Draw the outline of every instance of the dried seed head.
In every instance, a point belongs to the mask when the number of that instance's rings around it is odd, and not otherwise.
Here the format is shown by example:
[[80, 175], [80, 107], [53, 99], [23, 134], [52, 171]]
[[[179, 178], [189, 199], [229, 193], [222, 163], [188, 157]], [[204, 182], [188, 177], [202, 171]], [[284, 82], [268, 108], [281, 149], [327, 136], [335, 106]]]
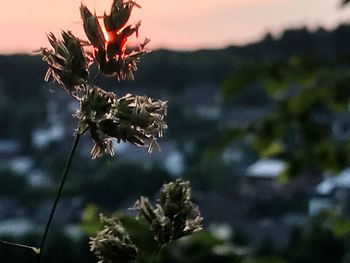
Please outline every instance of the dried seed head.
[[140, 8], [140, 6], [136, 3], [132, 1], [114, 0], [111, 8], [110, 15], [106, 15], [106, 12], [104, 15], [104, 23], [107, 31], [118, 31], [123, 28], [129, 19], [133, 8], [135, 6]]
[[202, 229], [202, 219], [198, 208], [191, 200], [191, 189], [188, 181], [176, 180], [177, 181], [162, 185], [160, 193], [160, 199], [155, 209], [151, 204], [147, 198], [141, 197], [139, 201], [136, 202], [135, 206], [139, 211], [140, 215], [144, 216], [147, 221], [151, 224], [151, 229], [157, 241], [161, 244], [165, 244], [191, 234]]
[[104, 225], [103, 229], [98, 232], [96, 237], [90, 239], [90, 249], [96, 256], [99, 260], [99, 263], [132, 263], [136, 262], [136, 258], [138, 253], [138, 249], [133, 243], [131, 239], [123, 226], [119, 220], [115, 218], [107, 218], [102, 215], [100, 217], [101, 221]]
[[48, 39], [53, 48], [53, 50], [45, 48], [41, 48], [40, 51], [43, 61], [47, 62], [49, 68], [44, 79], [47, 81], [51, 78], [60, 85], [62, 85], [65, 89], [71, 93], [80, 89], [82, 84], [86, 82], [88, 75], [89, 59], [82, 48], [80, 40], [73, 35], [69, 30], [68, 32], [62, 31], [62, 40], [58, 40], [53, 33], [48, 34]]
[[147, 146], [150, 153], [156, 145], [158, 145], [156, 141], [158, 137], [162, 137], [163, 130], [167, 128], [164, 118], [167, 110], [167, 106], [166, 102], [160, 101], [155, 101], [145, 96], [134, 96], [130, 94], [118, 99], [114, 93], [108, 93], [97, 87], [89, 87], [86, 93], [81, 100], [80, 110], [77, 114], [79, 121], [78, 133], [83, 133], [89, 129], [93, 140], [95, 144], [91, 152], [93, 158], [99, 157], [106, 151], [113, 155], [112, 138], [120, 142], [128, 142], [138, 146]]
[[103, 32], [99, 23], [97, 16], [92, 14], [88, 8], [83, 4], [81, 4], [80, 9], [81, 17], [83, 21], [84, 30], [86, 34], [86, 35], [93, 46], [99, 49], [100, 48], [104, 48], [105, 41], [106, 41], [104, 37]]
[[[137, 47], [130, 50], [126, 50], [126, 46], [122, 47], [119, 43], [126, 43], [125, 37], [121, 42], [119, 37], [117, 44], [111, 43], [107, 45], [107, 51], [99, 52], [95, 54], [96, 59], [99, 63], [101, 72], [108, 76], [116, 77], [119, 80], [134, 80], [134, 73], [138, 70], [137, 66], [142, 56], [150, 52], [145, 47], [150, 41], [149, 39], [145, 39], [144, 42]], [[121, 56], [117, 54], [122, 54]]]
[[137, 64], [141, 56], [148, 52], [145, 47], [149, 41], [148, 39], [138, 46], [133, 48], [127, 48], [128, 39], [134, 34], [138, 37], [138, 31], [141, 24], [140, 21], [134, 25], [126, 25], [128, 21], [133, 8], [135, 6], [139, 7], [134, 1], [114, 0], [111, 10], [110, 15], [104, 14], [103, 19], [103, 24], [101, 24], [97, 16], [92, 14], [83, 4], [80, 9], [86, 35], [94, 48], [94, 57], [99, 66], [102, 73], [108, 76], [115, 77], [119, 80], [133, 80], [134, 78], [133, 74], [137, 69]]
[[[133, 96], [129, 94], [121, 98], [117, 98], [115, 94], [87, 84], [89, 67], [94, 61], [98, 63], [100, 73], [115, 77], [119, 80], [132, 80], [140, 57], [148, 51], [144, 48], [149, 42], [148, 38], [137, 47], [127, 49], [127, 42], [129, 37], [138, 33], [140, 23], [133, 25], [127, 25], [133, 7], [138, 6], [134, 1], [114, 0], [110, 14], [103, 16], [104, 24], [100, 24], [99, 17], [91, 12], [83, 3], [79, 6], [85, 32], [89, 41], [83, 41], [75, 37], [70, 31], [62, 33], [62, 40], [58, 40], [51, 32], [48, 37], [53, 49], [41, 48], [40, 52], [49, 66], [45, 79], [51, 78], [66, 89], [72, 96], [80, 102], [80, 108], [77, 113], [78, 123], [77, 134], [83, 134], [89, 130], [94, 144], [91, 153], [93, 158], [97, 158], [107, 152], [114, 155], [112, 142], [113, 138], [119, 142], [129, 142], [138, 146], [147, 146], [150, 153], [157, 144], [157, 138], [162, 136], [163, 130], [167, 128], [164, 118], [167, 108], [166, 102], [153, 100], [145, 96]], [[83, 46], [93, 45], [93, 52], [84, 51]]]

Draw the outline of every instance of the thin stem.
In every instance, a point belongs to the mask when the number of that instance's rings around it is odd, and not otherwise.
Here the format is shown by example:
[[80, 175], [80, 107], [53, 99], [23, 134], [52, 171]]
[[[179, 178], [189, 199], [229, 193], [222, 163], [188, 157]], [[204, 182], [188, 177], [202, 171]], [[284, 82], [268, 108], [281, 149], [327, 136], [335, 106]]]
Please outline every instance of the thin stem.
[[155, 263], [158, 256], [160, 252], [163, 247], [164, 246], [159, 244], [156, 251], [152, 261], [152, 263]]
[[0, 244], [7, 246], [12, 247], [23, 249], [30, 250], [30, 251], [36, 253], [34, 254], [39, 254], [40, 252], [40, 250], [38, 248], [34, 247], [21, 244], [11, 242], [0, 240]]
[[60, 197], [68, 174], [68, 172], [70, 168], [71, 162], [75, 153], [80, 137], [80, 134], [77, 134], [76, 136], [67, 161], [62, 177], [58, 191], [53, 205], [50, 213], [49, 218], [46, 224], [44, 234], [43, 234], [40, 246], [40, 251], [38, 255], [38, 261], [36, 262], [40, 263], [41, 261], [41, 257], [46, 240], [48, 232], [54, 216]]

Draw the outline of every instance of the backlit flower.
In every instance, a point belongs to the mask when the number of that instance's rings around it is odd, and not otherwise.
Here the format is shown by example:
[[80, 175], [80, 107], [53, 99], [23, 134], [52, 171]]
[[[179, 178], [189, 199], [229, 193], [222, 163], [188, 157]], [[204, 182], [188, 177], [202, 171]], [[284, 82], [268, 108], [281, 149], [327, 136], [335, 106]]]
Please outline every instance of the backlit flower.
[[177, 180], [163, 185], [160, 192], [160, 199], [158, 204], [154, 208], [148, 199], [142, 196], [138, 202], [137, 200], [135, 207], [139, 210], [139, 212], [151, 225], [151, 229], [156, 240], [162, 245], [178, 239], [185, 236], [189, 235], [202, 229], [202, 217], [200, 216], [200, 212], [198, 208], [191, 200], [191, 189], [188, 181], [184, 181], [179, 179]]
[[111, 8], [110, 15], [104, 14], [104, 21], [105, 27], [108, 32], [117, 32], [123, 28], [129, 20], [133, 7], [140, 7], [136, 2], [132, 1], [114, 0]]
[[88, 75], [88, 57], [85, 53], [81, 45], [81, 41], [77, 38], [69, 31], [68, 32], [62, 31], [62, 40], [58, 40], [53, 33], [48, 34], [48, 39], [53, 49], [41, 48], [39, 52], [43, 56], [42, 60], [46, 62], [49, 66], [44, 80], [48, 81], [51, 78], [60, 85], [61, 85], [71, 93], [80, 89], [80, 86], [86, 82]]
[[80, 9], [81, 15], [83, 22], [84, 32], [85, 30], [86, 35], [93, 46], [99, 49], [104, 47], [106, 41], [104, 37], [103, 32], [99, 23], [97, 16], [92, 14], [87, 7], [83, 4], [81, 4]]
[[118, 219], [114, 218], [107, 218], [101, 215], [99, 220], [104, 224], [103, 229], [99, 231], [95, 237], [90, 239], [90, 250], [95, 253], [96, 257], [99, 259], [99, 263], [132, 263], [136, 262], [138, 251], [137, 247], [133, 243], [130, 237], [121, 223]]
[[163, 101], [155, 101], [145, 96], [134, 96], [130, 94], [119, 98], [113, 93], [104, 91], [95, 86], [87, 89], [86, 93], [81, 99], [80, 109], [77, 114], [79, 120], [78, 133], [83, 133], [90, 131], [94, 144], [93, 148], [91, 152], [93, 158], [99, 157], [106, 151], [112, 155], [114, 154], [112, 146], [112, 138], [119, 142], [128, 142], [138, 146], [147, 146], [150, 153], [154, 147], [159, 145], [157, 143], [157, 138], [163, 136], [163, 130], [167, 128], [164, 118], [167, 112], [167, 104]]
[[115, 77], [120, 80], [130, 80], [134, 79], [134, 73], [137, 69], [137, 64], [140, 57], [148, 51], [144, 48], [149, 43], [149, 39], [145, 39], [143, 43], [133, 48], [127, 48], [128, 39], [134, 34], [138, 37], [138, 31], [141, 24], [140, 21], [134, 25], [127, 25], [132, 10], [135, 6], [139, 7], [134, 1], [115, 0], [112, 5], [109, 16], [105, 13], [103, 17], [103, 21], [100, 22], [98, 16], [92, 14], [86, 6], [82, 5], [80, 9], [85, 32], [91, 44], [94, 48], [94, 55], [97, 63], [99, 64], [101, 72], [108, 76]]

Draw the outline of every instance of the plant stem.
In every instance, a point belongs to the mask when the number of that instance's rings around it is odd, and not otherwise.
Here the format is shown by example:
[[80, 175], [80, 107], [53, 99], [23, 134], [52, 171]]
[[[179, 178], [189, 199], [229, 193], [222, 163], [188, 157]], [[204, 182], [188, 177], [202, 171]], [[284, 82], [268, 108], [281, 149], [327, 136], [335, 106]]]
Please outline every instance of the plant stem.
[[152, 263], [155, 263], [158, 256], [160, 252], [163, 247], [164, 246], [159, 244], [155, 253], [154, 257], [152, 261]]
[[42, 237], [38, 258], [37, 262], [40, 263], [43, 250], [46, 240], [48, 232], [54, 216], [60, 197], [68, 174], [68, 172], [70, 168], [71, 162], [75, 153], [80, 137], [80, 134], [77, 134], [76, 136], [67, 161], [58, 190], [55, 200], [50, 213], [49, 218], [46, 224], [44, 233]]
[[38, 248], [25, 245], [11, 242], [0, 240], [0, 244], [11, 247], [19, 248], [29, 250], [35, 253], [35, 254], [39, 254], [40, 252]]

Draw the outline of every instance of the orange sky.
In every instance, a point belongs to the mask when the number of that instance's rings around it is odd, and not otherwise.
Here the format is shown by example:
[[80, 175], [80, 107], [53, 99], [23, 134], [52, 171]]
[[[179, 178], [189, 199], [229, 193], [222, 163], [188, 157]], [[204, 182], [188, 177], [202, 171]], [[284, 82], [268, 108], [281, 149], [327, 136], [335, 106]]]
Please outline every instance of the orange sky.
[[[350, 21], [350, 6], [343, 9], [338, 8], [340, 0], [139, 0], [138, 2], [143, 8], [135, 11], [131, 20], [135, 22], [142, 19], [141, 37], [147, 36], [152, 39], [150, 48], [166, 47], [176, 49], [193, 49], [207, 47], [221, 47], [231, 44], [240, 44], [256, 40], [270, 30], [275, 33], [281, 32], [281, 28], [307, 25], [312, 28], [318, 25], [324, 25], [331, 28], [340, 22]], [[29, 52], [42, 46], [47, 46], [46, 33], [50, 31], [57, 33], [62, 29], [68, 29], [82, 38], [83, 35], [79, 11], [80, 0], [43, 0], [15, 1], [5, 0], [1, 3], [0, 16], [0, 53]], [[109, 9], [112, 0], [84, 0], [85, 4], [92, 9], [96, 8], [99, 13]]]

